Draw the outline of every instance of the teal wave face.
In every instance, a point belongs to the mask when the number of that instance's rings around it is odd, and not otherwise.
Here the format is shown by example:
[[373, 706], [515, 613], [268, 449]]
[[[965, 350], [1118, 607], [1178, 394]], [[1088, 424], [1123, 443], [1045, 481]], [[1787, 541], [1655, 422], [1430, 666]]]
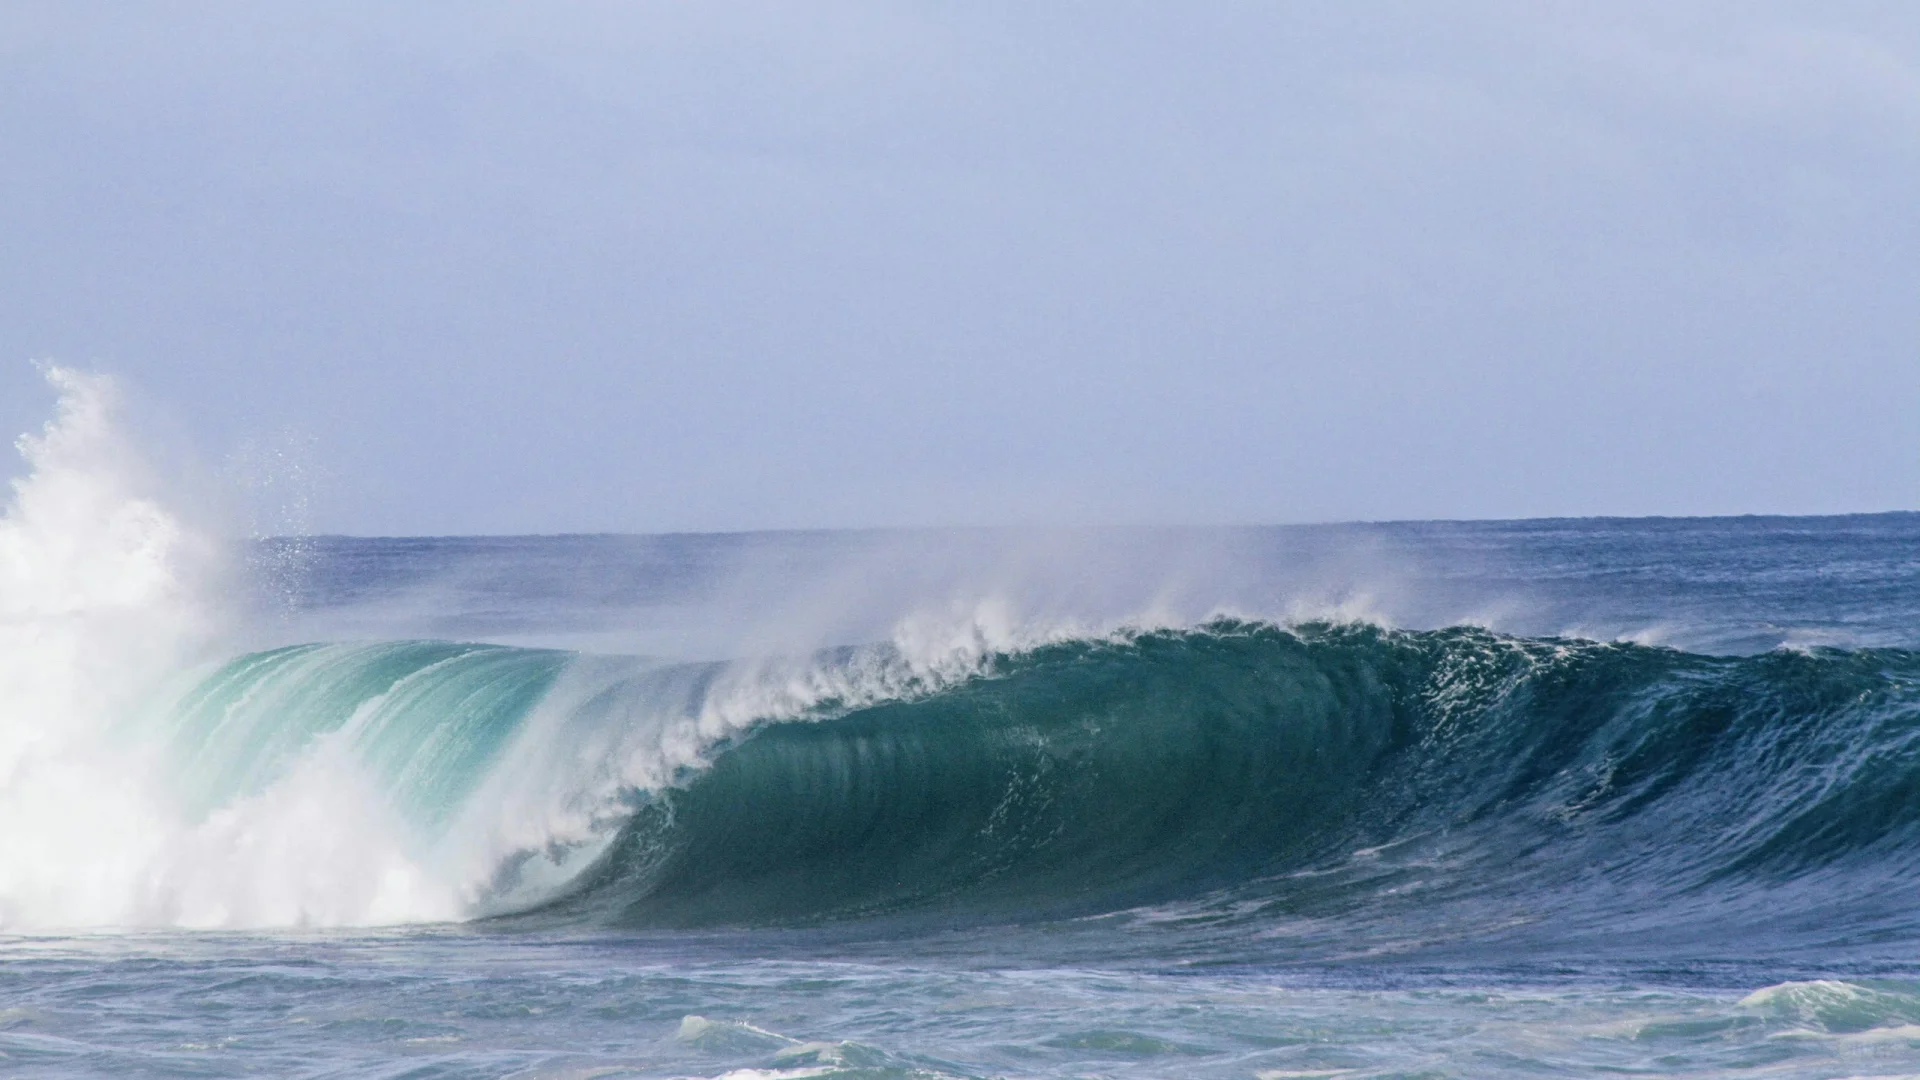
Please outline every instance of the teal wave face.
[[935, 904], [1056, 911], [1145, 899], [1172, 889], [1230, 882], [1285, 858], [1304, 858], [1334, 842], [1376, 762], [1408, 738], [1395, 697], [1396, 673], [1374, 669], [1355, 654], [1270, 629], [1242, 632], [1146, 636], [1124, 644], [1076, 643], [1004, 659], [998, 673], [919, 700], [890, 702], [819, 721], [770, 725], [716, 759], [711, 768], [636, 819], [590, 889], [615, 901], [620, 919], [675, 925], [858, 914]]
[[[1778, 652], [1733, 659], [1625, 644], [1512, 638], [1468, 628], [1409, 633], [1368, 627], [1219, 622], [1200, 627], [1067, 642], [991, 658], [979, 675], [946, 685], [908, 684], [896, 697], [822, 694], [798, 713], [712, 729], [704, 718], [738, 678], [727, 665], [653, 665], [507, 647], [426, 642], [301, 646], [241, 657], [206, 676], [172, 710], [169, 730], [183, 796], [202, 815], [268, 788], [322, 744], [352, 755], [422, 842], [487, 852], [505, 908], [541, 905], [525, 918], [642, 927], [1031, 922], [1121, 912], [1243, 935], [1308, 920], [1322, 933], [1376, 934], [1437, 918], [1473, 935], [1520, 924], [1574, 933], [1789, 917], [1829, 927], [1903, 920], [1920, 834], [1920, 657], [1901, 651]], [[564, 838], [518, 812], [558, 806], [588, 824]], [[814, 657], [815, 668], [848, 674], [876, 658], [857, 649]], [[468, 844], [457, 833], [482, 818], [511, 842]]]
[[1048, 919], [1184, 901], [1232, 924], [1330, 916], [1358, 927], [1410, 909], [1520, 908], [1565, 930], [1658, 911], [1665, 916], [1780, 901], [1783, 885], [1847, 864], [1901, 877], [1920, 816], [1920, 762], [1908, 751], [1920, 729], [1920, 665], [1910, 653], [1779, 653], [1734, 660], [1631, 645], [1514, 639], [1469, 629], [1407, 634], [1374, 629], [1219, 623], [1203, 629], [1061, 645], [1002, 660], [997, 673], [919, 700], [894, 701], [811, 722], [772, 724], [718, 757], [711, 768], [638, 813], [604, 861], [555, 912], [642, 926], [767, 925], [919, 913], [930, 923]]
[[168, 721], [179, 787], [191, 811], [201, 813], [268, 788], [323, 739], [340, 739], [409, 821], [431, 831], [444, 824], [483, 779], [527, 715], [543, 699], [571, 657], [566, 652], [440, 642], [389, 642], [295, 646], [238, 657], [201, 679], [172, 709]]

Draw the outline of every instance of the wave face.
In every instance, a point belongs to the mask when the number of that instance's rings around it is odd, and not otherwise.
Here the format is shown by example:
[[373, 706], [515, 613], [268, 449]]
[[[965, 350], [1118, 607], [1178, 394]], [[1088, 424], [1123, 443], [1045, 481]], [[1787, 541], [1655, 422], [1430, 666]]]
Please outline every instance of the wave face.
[[[190, 860], [175, 859], [171, 914], [209, 912], [368, 922], [511, 915], [543, 922], [653, 928], [858, 924], [879, 917], [888, 928], [1043, 921], [1127, 911], [1148, 921], [1273, 927], [1303, 919], [1361, 934], [1447, 916], [1473, 934], [1517, 917], [1562, 932], [1716, 919], [1727, 925], [1821, 909], [1855, 921], [1898, 916], [1920, 838], [1920, 656], [1900, 650], [1785, 652], [1722, 659], [1649, 646], [1514, 638], [1469, 628], [1407, 633], [1370, 627], [1218, 621], [1193, 629], [1128, 632], [987, 654], [943, 678], [913, 669], [891, 648], [837, 651], [782, 667], [620, 661], [549, 650], [426, 642], [296, 646], [239, 657], [199, 676], [157, 723]], [[306, 878], [343, 881], [318, 900], [260, 900], [261, 883], [234, 876], [288, 874], [285, 861], [257, 861], [262, 836], [301, 854]], [[309, 834], [316, 819], [350, 825], [322, 845]]]
[[1273, 628], [1225, 624], [1198, 632], [1145, 634], [1122, 641], [1077, 641], [994, 659], [992, 673], [914, 700], [883, 702], [809, 722], [768, 725], [716, 759], [711, 768], [638, 814], [584, 890], [621, 920], [650, 924], [779, 921], [935, 906], [1000, 914], [1072, 912], [1138, 902], [1231, 884], [1325, 852], [1348, 832], [1375, 770], [1411, 737], [1400, 699], [1409, 658], [1369, 642], [1299, 637]]
[[1799, 912], [1862, 923], [1901, 917], [1920, 835], [1920, 656], [1901, 650], [1778, 652], [1728, 659], [1647, 646], [1508, 637], [1481, 630], [1393, 631], [1370, 627], [1217, 621], [1194, 629], [1130, 632], [986, 654], [960, 675], [915, 677], [891, 649], [836, 651], [787, 668], [602, 660], [549, 650], [418, 642], [296, 647], [241, 657], [203, 677], [168, 715], [181, 802], [206, 821], [271, 796], [330, 747], [405, 837], [410, 864], [471, 913], [626, 927], [777, 926], [888, 920], [888, 926], [1041, 921], [1125, 911], [1148, 921], [1276, 926], [1303, 918], [1352, 932], [1443, 917], [1484, 928], [1513, 917], [1564, 932], [1718, 920], [1730, 927]]
[[896, 646], [840, 649], [784, 662], [670, 663], [496, 645], [417, 641], [290, 646], [205, 667], [114, 732], [145, 767], [138, 805], [116, 808], [147, 825], [138, 847], [100, 845], [121, 877], [78, 866], [97, 924], [255, 925], [404, 923], [502, 916], [538, 923], [639, 928], [873, 926], [888, 933], [971, 924], [1037, 923], [1117, 913], [1139, 926], [1236, 935], [1482, 938], [1522, 924], [1559, 935], [1716, 926], [1723, 932], [1794, 918], [1824, 934], [1905, 934], [1920, 831], [1920, 655], [1900, 649], [1787, 651], [1724, 658], [1625, 643], [1513, 637], [1470, 628], [1402, 632], [1365, 625], [1218, 620], [1188, 629], [1134, 630], [913, 661]]
[[289, 771], [323, 738], [343, 739], [384, 793], [413, 821], [436, 826], [454, 813], [492, 764], [521, 721], [551, 688], [568, 656], [558, 652], [435, 642], [401, 642], [364, 645], [310, 645], [289, 647], [236, 658], [201, 680], [170, 711], [171, 736], [180, 762], [174, 773], [189, 811], [203, 815], [232, 800], [259, 796]]
[[1057, 644], [994, 659], [991, 673], [913, 700], [884, 701], [805, 722], [763, 725], [693, 778], [642, 807], [558, 911], [644, 926], [763, 924], [919, 912], [936, 921], [1051, 918], [1199, 899], [1207, 911], [1380, 916], [1388, 909], [1497, 897], [1538, 909], [1561, 894], [1596, 912], [1608, 904], [1721, 911], [1747, 901], [1781, 902], [1784, 886], [1848, 868], [1906, 881], [1920, 811], [1920, 658], [1903, 651], [1819, 652], [1716, 658], [1636, 645], [1517, 639], [1466, 629], [1410, 633], [1370, 628], [1217, 622], [1198, 629]]

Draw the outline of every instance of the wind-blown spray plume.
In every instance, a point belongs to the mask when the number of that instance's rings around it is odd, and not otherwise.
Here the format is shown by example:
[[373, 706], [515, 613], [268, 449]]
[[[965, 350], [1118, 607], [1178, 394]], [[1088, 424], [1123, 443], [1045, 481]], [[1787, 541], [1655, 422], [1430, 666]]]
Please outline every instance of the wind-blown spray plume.
[[59, 395], [56, 415], [41, 432], [18, 440], [28, 472], [15, 482], [0, 528], [0, 929], [156, 924], [243, 925], [374, 921], [450, 912], [412, 899], [417, 883], [369, 819], [380, 801], [359, 799], [350, 774], [291, 780], [272, 796], [195, 818], [182, 803], [157, 710], [167, 697], [162, 687], [215, 643], [219, 611], [210, 598], [219, 568], [217, 543], [164, 506], [153, 477], [122, 433], [119, 389], [109, 377], [48, 366], [44, 374]]
[[209, 628], [207, 614], [194, 597], [192, 574], [209, 549], [154, 498], [115, 423], [119, 401], [114, 383], [104, 377], [49, 366], [44, 373], [59, 395], [57, 414], [41, 433], [17, 441], [29, 473], [11, 484], [12, 497], [0, 522], [0, 925], [38, 924], [53, 920], [89, 923], [123, 920], [161, 843], [162, 830], [150, 809], [143, 765], [115, 736], [115, 729], [153, 686], [184, 659]]

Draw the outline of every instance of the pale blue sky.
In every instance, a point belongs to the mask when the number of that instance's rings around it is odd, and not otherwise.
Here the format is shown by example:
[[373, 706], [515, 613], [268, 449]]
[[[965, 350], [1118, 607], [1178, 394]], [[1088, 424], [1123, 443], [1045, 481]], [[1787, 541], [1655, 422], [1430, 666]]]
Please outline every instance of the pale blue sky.
[[116, 371], [211, 459], [284, 440], [324, 477], [310, 525], [360, 533], [533, 532], [1024, 522], [1276, 522], [1369, 518], [1882, 510], [1920, 506], [1920, 4], [1739, 0], [1693, 3], [864, 4], [860, 3], [90, 4], [0, 2], [0, 419], [11, 432], [38, 425], [49, 404], [31, 357]]

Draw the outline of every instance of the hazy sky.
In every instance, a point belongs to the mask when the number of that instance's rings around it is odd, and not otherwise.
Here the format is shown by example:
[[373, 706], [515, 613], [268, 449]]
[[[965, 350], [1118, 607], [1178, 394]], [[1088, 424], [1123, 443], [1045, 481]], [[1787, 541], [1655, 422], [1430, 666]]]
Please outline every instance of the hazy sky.
[[118, 373], [216, 463], [245, 445], [285, 447], [323, 477], [311, 526], [361, 533], [530, 532], [1045, 521], [1276, 522], [1360, 518], [1841, 511], [1920, 507], [1920, 5], [1899, 2], [993, 3], [97, 4], [0, 0], [0, 419], [9, 433], [39, 425], [50, 400], [28, 360], [43, 357]]

